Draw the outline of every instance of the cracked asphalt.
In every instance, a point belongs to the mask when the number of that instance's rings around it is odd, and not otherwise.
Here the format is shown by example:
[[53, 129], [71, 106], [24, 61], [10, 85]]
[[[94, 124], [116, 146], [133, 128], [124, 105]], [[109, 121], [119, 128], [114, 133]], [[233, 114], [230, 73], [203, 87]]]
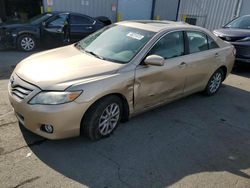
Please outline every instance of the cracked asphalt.
[[208, 188], [212, 187], [239, 188], [250, 188], [250, 69], [246, 67], [235, 70], [224, 83], [220, 91], [214, 97], [205, 97], [199, 94], [193, 95], [135, 117], [128, 122], [121, 125], [112, 136], [97, 142], [92, 142], [83, 137], [54, 141], [47, 140], [31, 133], [18, 124], [8, 100], [7, 93], [7, 84], [11, 71], [18, 62], [31, 54], [13, 51], [0, 51], [0, 58], [0, 188], [40, 187], [96, 187], [100, 188], [145, 187], [162, 187], [191, 188], [196, 187]]

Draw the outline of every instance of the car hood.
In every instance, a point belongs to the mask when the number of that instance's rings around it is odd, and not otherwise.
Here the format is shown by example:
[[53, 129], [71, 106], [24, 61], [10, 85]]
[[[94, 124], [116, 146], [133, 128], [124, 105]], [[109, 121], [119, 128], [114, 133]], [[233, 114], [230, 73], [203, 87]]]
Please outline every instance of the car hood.
[[249, 37], [250, 35], [250, 30], [245, 29], [241, 29], [227, 28], [224, 28], [220, 29], [214, 30], [214, 34], [215, 32], [218, 36], [222, 37], [226, 36], [233, 37]]
[[22, 79], [39, 87], [43, 90], [64, 90], [70, 86], [77, 83], [92, 79], [103, 78], [106, 76], [109, 76], [116, 73], [118, 69], [124, 65], [108, 61], [102, 60], [90, 55], [84, 53], [80, 51], [72, 45], [64, 47], [55, 49], [35, 54], [25, 59], [20, 63], [17, 66], [14, 71], [16, 75], [17, 75]]
[[11, 29], [17, 29], [17, 28], [29, 26], [29, 24], [25, 23], [17, 23], [5, 24], [6, 23], [2, 24], [1, 23], [0, 28]]

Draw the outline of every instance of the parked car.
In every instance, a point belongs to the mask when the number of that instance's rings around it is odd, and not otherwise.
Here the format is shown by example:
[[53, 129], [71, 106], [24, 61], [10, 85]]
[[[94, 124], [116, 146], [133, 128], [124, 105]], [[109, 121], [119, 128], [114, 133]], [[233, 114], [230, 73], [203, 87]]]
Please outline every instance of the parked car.
[[236, 60], [240, 62], [250, 63], [250, 15], [246, 15], [235, 19], [230, 22], [227, 24], [222, 28], [214, 31], [213, 33], [222, 39], [234, 45], [236, 49]]
[[19, 122], [34, 133], [50, 139], [57, 139], [77, 136], [81, 133], [94, 140], [110, 135], [120, 121], [126, 121], [133, 115], [191, 94], [202, 91], [209, 96], [215, 94], [231, 71], [233, 66], [235, 49], [232, 45], [223, 41], [207, 30], [202, 28], [185, 24], [165, 21], [129, 21], [114, 24], [101, 29], [75, 44], [35, 54], [29, 57], [18, 64], [11, 76], [9, 84], [9, 98]]
[[17, 48], [24, 51], [32, 51], [39, 45], [43, 45], [49, 47], [53, 47], [76, 42], [107, 25], [111, 24], [111, 21], [106, 17], [100, 17], [94, 18], [84, 15], [76, 13], [68, 12], [53, 12], [51, 13], [45, 13], [37, 16], [24, 23], [14, 24], [4, 24], [0, 25], [0, 44], [5, 47], [12, 47]]

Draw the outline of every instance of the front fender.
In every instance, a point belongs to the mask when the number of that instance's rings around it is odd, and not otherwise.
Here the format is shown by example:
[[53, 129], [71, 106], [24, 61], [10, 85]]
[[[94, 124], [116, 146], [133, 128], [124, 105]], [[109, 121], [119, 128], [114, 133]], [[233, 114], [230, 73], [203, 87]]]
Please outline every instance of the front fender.
[[86, 83], [80, 83], [72, 86], [67, 90], [83, 90], [83, 92], [80, 97], [79, 96], [76, 100], [77, 103], [88, 103], [92, 104], [102, 97], [112, 94], [118, 94], [122, 95], [126, 99], [129, 106], [130, 113], [131, 112], [133, 112], [133, 103], [134, 77], [134, 73], [132, 72], [127, 72], [125, 73], [118, 73], [98, 80], [94, 80]]
[[40, 39], [40, 28], [23, 28], [25, 29], [20, 29], [17, 31], [17, 35], [18, 37], [22, 35], [27, 34], [33, 35], [36, 39]]

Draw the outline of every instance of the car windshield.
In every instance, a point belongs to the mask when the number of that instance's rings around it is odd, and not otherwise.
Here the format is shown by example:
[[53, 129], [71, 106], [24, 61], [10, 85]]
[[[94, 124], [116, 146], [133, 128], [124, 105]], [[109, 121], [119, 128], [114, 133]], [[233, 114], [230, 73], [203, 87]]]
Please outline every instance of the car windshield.
[[122, 63], [126, 63], [130, 61], [140, 50], [153, 36], [155, 33], [153, 32], [135, 28], [118, 25], [111, 25], [100, 30], [92, 34], [79, 42], [76, 46], [80, 48], [86, 52], [91, 54], [99, 58], [115, 62]]
[[34, 17], [28, 20], [27, 22], [31, 24], [37, 24], [41, 23], [46, 20], [53, 15], [51, 14], [47, 13], [45, 14], [41, 14]]
[[250, 29], [250, 16], [245, 16], [237, 18], [229, 23], [225, 26], [223, 27], [227, 28], [231, 28], [246, 29]]

